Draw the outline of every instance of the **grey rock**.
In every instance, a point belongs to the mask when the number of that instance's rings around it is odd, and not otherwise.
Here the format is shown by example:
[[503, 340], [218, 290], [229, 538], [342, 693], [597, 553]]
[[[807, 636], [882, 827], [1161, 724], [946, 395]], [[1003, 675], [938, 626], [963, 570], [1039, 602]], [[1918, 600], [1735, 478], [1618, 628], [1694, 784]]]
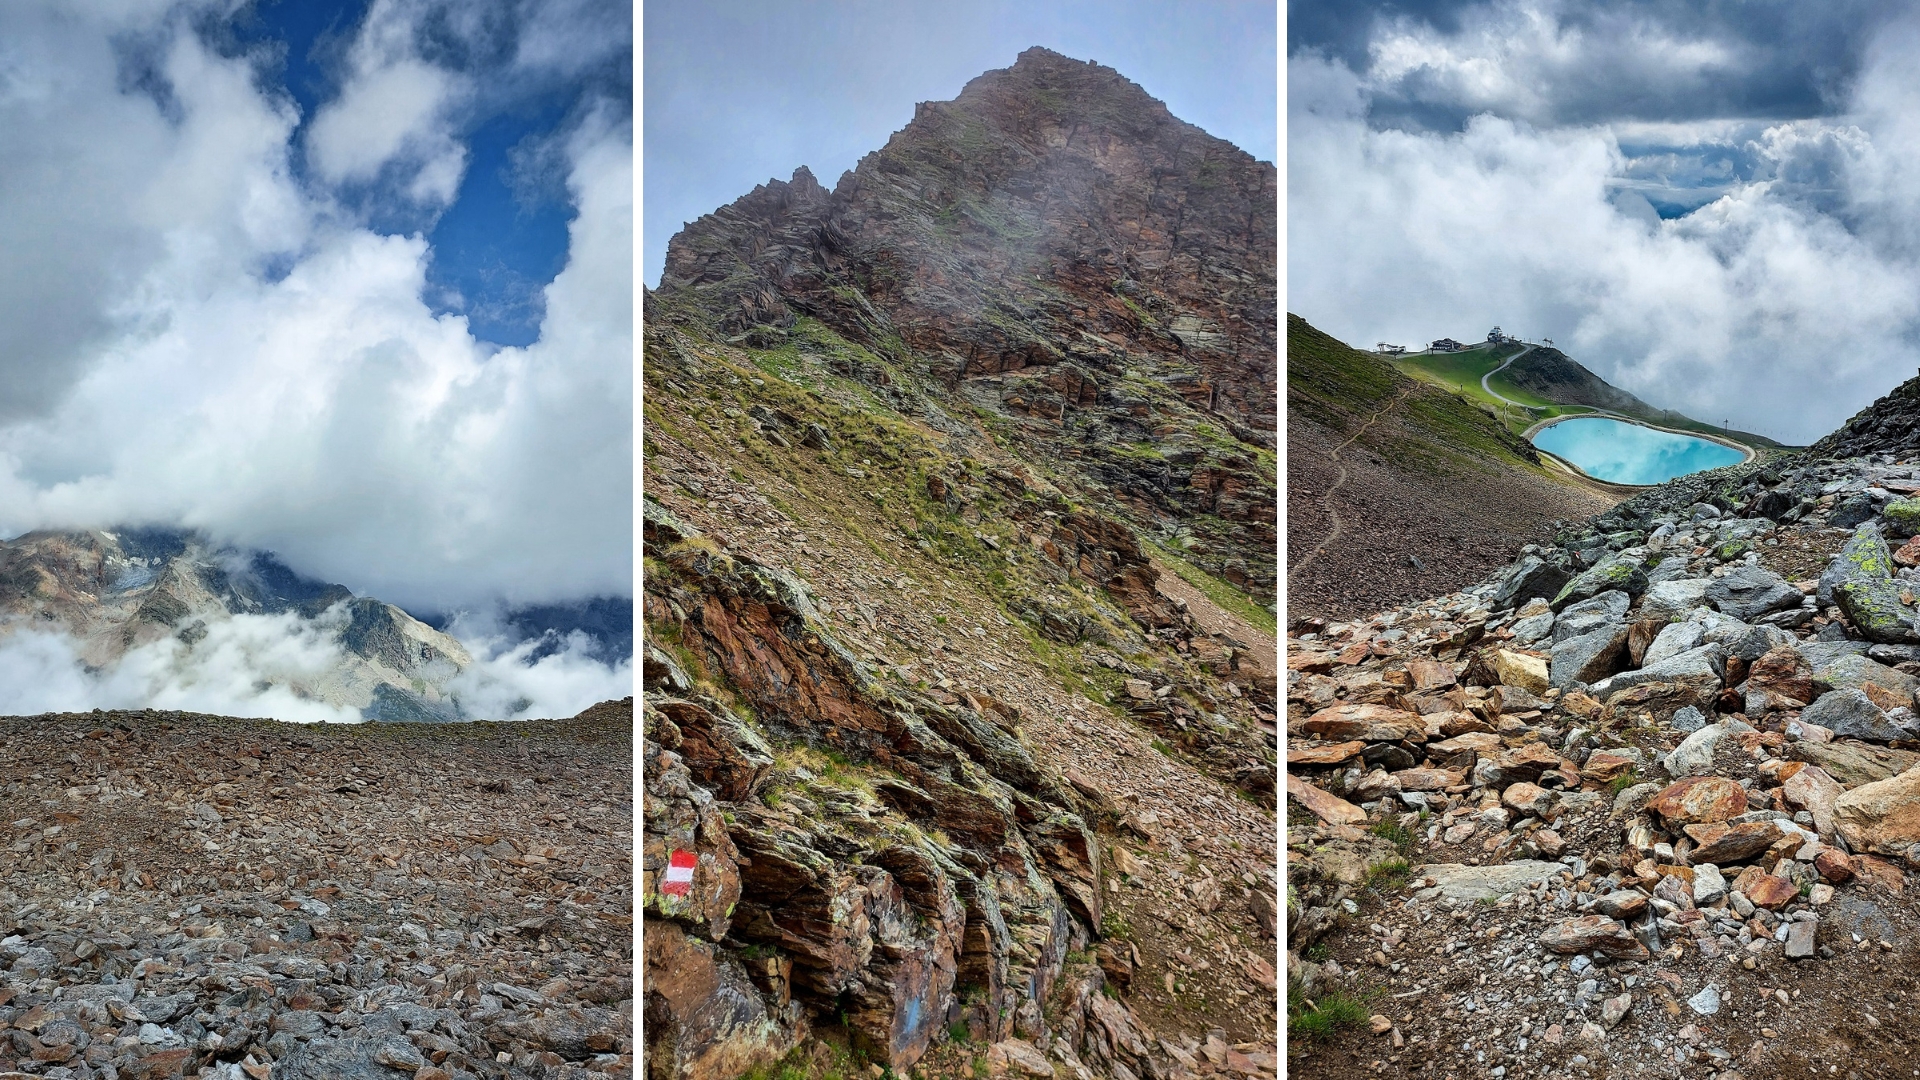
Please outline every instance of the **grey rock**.
[[1690, 621], [1671, 623], [1660, 632], [1644, 654], [1642, 665], [1654, 664], [1697, 647], [1702, 643], [1706, 630], [1700, 623]]
[[1677, 731], [1689, 733], [1699, 731], [1706, 723], [1705, 715], [1696, 706], [1685, 706], [1675, 711], [1670, 721], [1670, 725]]
[[1710, 583], [1709, 579], [1677, 577], [1662, 580], [1658, 575], [1670, 565], [1676, 565], [1681, 572], [1685, 571], [1684, 559], [1670, 559], [1665, 561], [1649, 575], [1650, 585], [1641, 600], [1640, 616], [1644, 618], [1681, 618], [1706, 603], [1706, 591]]
[[1625, 592], [1614, 590], [1568, 606], [1558, 613], [1554, 623], [1553, 639], [1556, 643], [1623, 622], [1632, 600]]
[[1696, 906], [1704, 906], [1718, 900], [1727, 895], [1728, 887], [1726, 880], [1717, 867], [1709, 862], [1693, 866], [1694, 874], [1692, 886], [1694, 899]]
[[1785, 956], [1790, 959], [1807, 959], [1816, 955], [1817, 945], [1816, 939], [1818, 923], [1814, 920], [1801, 920], [1789, 924], [1785, 945]]
[[1552, 631], [1555, 625], [1555, 615], [1549, 611], [1514, 621], [1511, 627], [1516, 643], [1529, 644], [1545, 639]]
[[272, 1066], [272, 1080], [402, 1080], [412, 1069], [403, 1072], [382, 1062], [381, 1056], [403, 1056], [410, 1050], [417, 1059], [419, 1053], [403, 1038], [384, 1036], [376, 1038], [357, 1038], [334, 1040], [319, 1039], [298, 1045]]
[[1576, 683], [1592, 683], [1624, 668], [1631, 661], [1628, 651], [1629, 627], [1620, 622], [1582, 635], [1555, 643], [1551, 651], [1549, 666], [1549, 681], [1552, 686], [1566, 688]]
[[1650, 799], [1664, 787], [1660, 784], [1648, 782], [1631, 786], [1622, 790], [1615, 796], [1609, 816], [1615, 818], [1630, 816], [1640, 811]]
[[1912, 700], [1916, 690], [1920, 690], [1920, 679], [1857, 654], [1843, 654], [1826, 663], [1813, 667], [1812, 676], [1816, 691], [1863, 689], [1870, 683], [1904, 700]]
[[1721, 1006], [1721, 996], [1716, 986], [1710, 983], [1687, 1001], [1689, 1006], [1697, 1015], [1708, 1016], [1717, 1014]]
[[1824, 694], [1801, 713], [1801, 720], [1832, 729], [1836, 737], [1861, 739], [1869, 741], [1884, 742], [1913, 737], [1913, 733], [1893, 723], [1860, 689], [1843, 689]]
[[1712, 581], [1705, 591], [1706, 598], [1720, 611], [1747, 622], [1770, 612], [1800, 607], [1802, 595], [1798, 589], [1774, 572], [1758, 566], [1741, 566]]
[[1675, 778], [1710, 774], [1713, 770], [1713, 757], [1719, 745], [1728, 735], [1743, 731], [1752, 731], [1751, 727], [1729, 717], [1716, 724], [1705, 726], [1692, 733], [1661, 761], [1669, 773]]
[[1512, 564], [1495, 579], [1491, 607], [1497, 611], [1514, 607], [1534, 598], [1549, 599], [1557, 594], [1571, 578], [1571, 572], [1565, 567], [1533, 555], [1527, 555]]
[[1707, 644], [1634, 671], [1621, 672], [1609, 678], [1604, 689], [1596, 687], [1596, 695], [1650, 682], [1670, 682], [1691, 684], [1702, 692], [1719, 690], [1725, 658], [1724, 646], [1716, 644]]
[[1625, 591], [1630, 596], [1636, 596], [1644, 592], [1648, 586], [1648, 579], [1638, 562], [1622, 555], [1616, 555], [1605, 559], [1590, 569], [1573, 578], [1550, 602], [1555, 611], [1563, 610], [1568, 606], [1613, 590]]
[[1434, 884], [1417, 892], [1415, 897], [1423, 901], [1441, 899], [1472, 903], [1485, 899], [1496, 899], [1538, 882], [1548, 880], [1567, 869], [1562, 864], [1533, 860], [1519, 860], [1490, 866], [1477, 866], [1462, 864], [1431, 864], [1419, 867], [1411, 875], [1415, 882], [1432, 879]]

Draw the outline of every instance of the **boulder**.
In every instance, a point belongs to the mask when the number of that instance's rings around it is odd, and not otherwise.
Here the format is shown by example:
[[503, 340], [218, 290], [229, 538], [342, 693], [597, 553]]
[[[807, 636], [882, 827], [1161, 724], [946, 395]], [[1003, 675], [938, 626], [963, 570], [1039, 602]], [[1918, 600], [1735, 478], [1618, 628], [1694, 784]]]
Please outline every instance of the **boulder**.
[[1819, 767], [1847, 789], [1895, 776], [1920, 762], [1920, 754], [1886, 747], [1874, 746], [1853, 740], [1828, 742], [1802, 741], [1791, 744], [1788, 756]]
[[1425, 723], [1418, 714], [1377, 704], [1350, 704], [1336, 706], [1317, 712], [1303, 722], [1302, 728], [1306, 733], [1337, 741], [1360, 740], [1370, 742], [1426, 741]]
[[1729, 718], [1718, 723], [1705, 726], [1691, 734], [1661, 761], [1671, 776], [1682, 777], [1706, 775], [1713, 771], [1713, 758], [1719, 746], [1728, 735], [1754, 729]]
[[1704, 697], [1716, 695], [1721, 687], [1725, 653], [1723, 646], [1716, 644], [1706, 644], [1656, 663], [1610, 676], [1605, 683], [1605, 693], [1644, 683], [1663, 682], [1686, 684]]
[[1920, 688], [1920, 679], [1861, 655], [1849, 653], [1838, 656], [1814, 669], [1811, 674], [1814, 691], [1819, 693], [1849, 689], [1864, 690], [1882, 709], [1913, 706], [1916, 688]]
[[1557, 613], [1568, 606], [1609, 591], [1618, 590], [1637, 597], [1648, 588], [1650, 582], [1638, 562], [1619, 556], [1613, 556], [1575, 577], [1550, 601], [1550, 605]]
[[1704, 640], [1706, 628], [1696, 621], [1670, 623], [1661, 630], [1643, 656], [1641, 666], [1655, 664], [1700, 646]]
[[1893, 723], [1862, 689], [1846, 689], [1824, 694], [1801, 713], [1800, 720], [1830, 729], [1835, 737], [1881, 742], [1913, 737], [1913, 733]]
[[1432, 864], [1421, 866], [1412, 873], [1413, 882], [1418, 889], [1414, 896], [1423, 901], [1442, 899], [1464, 903], [1498, 899], [1539, 882], [1548, 880], [1565, 871], [1566, 867], [1558, 863], [1530, 860], [1517, 860], [1508, 863], [1485, 866], [1458, 864]]
[[1641, 893], [1629, 890], [1622, 890], [1609, 893], [1600, 897], [1595, 903], [1595, 912], [1610, 918], [1626, 922], [1638, 917], [1648, 908], [1648, 898]]
[[1540, 944], [1548, 950], [1562, 954], [1598, 952], [1616, 959], [1647, 960], [1651, 954], [1625, 925], [1604, 915], [1590, 915], [1562, 920], [1541, 935]]
[[1501, 797], [1502, 804], [1523, 816], [1543, 817], [1552, 805], [1554, 797], [1552, 792], [1528, 782], [1518, 782], [1508, 787]]
[[1287, 776], [1287, 794], [1328, 825], [1354, 825], [1366, 822], [1366, 814], [1358, 807], [1290, 773]]
[[1629, 628], [1626, 624], [1616, 622], [1576, 637], [1558, 641], [1554, 644], [1549, 668], [1551, 685], [1564, 689], [1576, 683], [1592, 683], [1622, 670], [1627, 665]]
[[1548, 662], [1542, 658], [1509, 650], [1496, 650], [1489, 660], [1501, 683], [1519, 687], [1537, 694], [1544, 693], [1550, 686]]
[[[1758, 691], [1766, 695], [1776, 695], [1782, 701], [1799, 703], [1790, 707], [1799, 707], [1815, 699], [1812, 677], [1813, 669], [1801, 651], [1793, 645], [1780, 645], [1770, 650], [1751, 663], [1748, 673], [1749, 697]], [[1776, 699], [1770, 696], [1765, 699], [1770, 702]]]
[[1770, 612], [1800, 607], [1802, 599], [1801, 591], [1777, 574], [1760, 566], [1738, 566], [1711, 582], [1705, 591], [1706, 598], [1717, 610], [1748, 623]]
[[1842, 794], [1833, 804], [1836, 830], [1852, 851], [1903, 857], [1913, 845], [1920, 844], [1920, 769], [1910, 769], [1895, 776], [1856, 787]]
[[1568, 606], [1558, 613], [1554, 622], [1553, 639], [1556, 643], [1619, 623], [1624, 620], [1632, 600], [1625, 592], [1614, 590]]
[[1920, 533], [1920, 499], [1908, 497], [1891, 500], [1880, 513], [1886, 525], [1886, 535], [1901, 538], [1912, 537]]
[[1523, 557], [1512, 564], [1496, 579], [1491, 605], [1492, 609], [1498, 611], [1515, 607], [1535, 598], [1548, 599], [1559, 593], [1573, 576], [1566, 567], [1530, 555]]
[[[1685, 618], [1691, 611], [1705, 604], [1709, 578], [1679, 578], [1656, 581], [1650, 584], [1641, 599], [1640, 615], [1645, 618], [1664, 617], [1671, 619]], [[1684, 567], [1684, 558], [1678, 561]]]
[[1782, 838], [1782, 830], [1771, 820], [1741, 822], [1732, 824], [1709, 823], [1686, 826], [1685, 831], [1695, 842], [1696, 846], [1690, 857], [1697, 867], [1703, 863], [1719, 866], [1744, 863], [1762, 854]]
[[1877, 529], [1871, 523], [1861, 525], [1820, 579], [1820, 591], [1830, 596], [1861, 636], [1872, 642], [1887, 643], [1906, 643], [1920, 641], [1920, 629], [1916, 629], [1916, 612], [1902, 602], [1900, 586], [1893, 581], [1891, 553]]
[[1726, 821], [1745, 812], [1748, 806], [1745, 790], [1737, 783], [1721, 776], [1683, 778], [1662, 790], [1647, 803], [1646, 809], [1664, 819], [1670, 827], [1693, 823]]
[[1833, 805], [1846, 789], [1823, 769], [1817, 766], [1807, 766], [1792, 773], [1781, 785], [1782, 799], [1789, 809], [1807, 811], [1813, 816], [1816, 829], [1820, 835], [1828, 837], [1835, 835], [1833, 812]]

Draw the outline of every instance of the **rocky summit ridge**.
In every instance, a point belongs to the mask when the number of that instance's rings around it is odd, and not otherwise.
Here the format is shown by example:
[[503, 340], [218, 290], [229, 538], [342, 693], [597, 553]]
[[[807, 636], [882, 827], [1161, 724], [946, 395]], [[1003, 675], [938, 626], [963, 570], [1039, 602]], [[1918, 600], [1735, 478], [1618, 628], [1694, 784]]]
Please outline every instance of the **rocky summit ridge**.
[[946, 102], [922, 103], [911, 123], [827, 191], [803, 169], [691, 224], [671, 244], [660, 288], [646, 296], [643, 712], [646, 1067], [652, 1077], [704, 1080], [750, 1075], [1105, 1076], [1136, 1080], [1276, 1073], [1274, 612], [1275, 170], [1185, 123], [1110, 69], [1031, 49]]
[[1913, 380], [1808, 450], [1678, 479], [1574, 524], [1469, 589], [1359, 619], [1297, 621], [1288, 639], [1288, 973], [1295, 1076], [1342, 1075], [1356, 1057], [1376, 1075], [1781, 1076], [1820, 1074], [1903, 1075], [1911, 1070], [1911, 1034], [1892, 1020], [1911, 1008], [1920, 924], [1908, 877], [1920, 864], [1920, 608], [1920, 455], [1912, 444]]

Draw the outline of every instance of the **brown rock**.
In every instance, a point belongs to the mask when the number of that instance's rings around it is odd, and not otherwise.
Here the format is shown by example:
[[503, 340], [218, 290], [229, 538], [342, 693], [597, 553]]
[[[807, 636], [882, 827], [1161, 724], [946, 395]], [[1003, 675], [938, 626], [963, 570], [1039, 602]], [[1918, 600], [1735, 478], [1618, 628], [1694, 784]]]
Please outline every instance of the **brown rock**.
[[1289, 796], [1297, 801], [1322, 821], [1330, 825], [1354, 825], [1366, 821], [1366, 813], [1358, 807], [1325, 791], [1306, 781], [1289, 773], [1287, 777], [1287, 791]]
[[1589, 915], [1564, 920], [1544, 932], [1539, 940], [1541, 945], [1551, 951], [1564, 954], [1597, 951], [1617, 959], [1645, 960], [1651, 955], [1625, 925], [1603, 915]]
[[[1451, 710], [1438, 715], [1437, 725], [1441, 735], [1450, 739], [1467, 733], [1488, 732], [1494, 730], [1489, 722], [1473, 713], [1461, 710]], [[1435, 717], [1429, 717], [1431, 727]]]
[[1292, 765], [1333, 765], [1345, 762], [1356, 756], [1370, 744], [1363, 740], [1355, 740], [1350, 742], [1312, 745], [1297, 747], [1290, 744], [1287, 751], [1287, 764]]
[[1905, 567], [1911, 567], [1920, 566], [1920, 536], [1915, 536], [1891, 554], [1895, 564]]
[[1809, 811], [1814, 817], [1816, 831], [1824, 836], [1834, 836], [1833, 804], [1846, 790], [1823, 769], [1816, 766], [1808, 765], [1795, 771], [1785, 779], [1781, 787], [1782, 799], [1789, 809]]
[[1422, 659], [1415, 659], [1408, 662], [1408, 670], [1415, 689], [1420, 691], [1443, 690], [1457, 684], [1456, 672], [1452, 665], [1441, 662]]
[[1634, 760], [1623, 755], [1603, 750], [1596, 750], [1590, 754], [1586, 763], [1579, 771], [1579, 775], [1584, 778], [1604, 783], [1612, 780], [1637, 766]]
[[1425, 741], [1425, 723], [1418, 714], [1377, 704], [1352, 704], [1333, 707], [1314, 714], [1304, 722], [1303, 728], [1307, 733], [1338, 740], [1363, 740], [1369, 742]]
[[1466, 782], [1466, 773], [1460, 770], [1415, 768], [1403, 770], [1393, 774], [1399, 782], [1400, 790], [1408, 792], [1441, 791]]
[[1430, 753], [1451, 755], [1465, 751], [1472, 751], [1478, 754], [1489, 754], [1498, 752], [1504, 744], [1500, 736], [1487, 732], [1470, 732], [1435, 743], [1429, 744], [1428, 749]]
[[1815, 868], [1824, 882], [1835, 885], [1841, 884], [1852, 879], [1856, 875], [1855, 861], [1848, 854], [1835, 848], [1824, 847], [1816, 855], [1814, 861]]
[[1799, 890], [1791, 880], [1771, 874], [1762, 873], [1747, 881], [1741, 889], [1755, 906], [1777, 911], [1799, 897]]
[[1621, 890], [1604, 895], [1595, 902], [1596, 912], [1607, 917], [1625, 922], [1633, 920], [1645, 911], [1648, 905], [1648, 898], [1640, 893], [1629, 890]]
[[1855, 787], [1839, 796], [1833, 804], [1835, 829], [1853, 851], [1903, 857], [1913, 845], [1920, 844], [1920, 769], [1911, 769], [1893, 777]]
[[1780, 645], [1773, 648], [1751, 663], [1747, 677], [1750, 691], [1760, 691], [1775, 694], [1800, 706], [1811, 703], [1815, 696], [1810, 665], [1797, 649], [1789, 645]]
[[1682, 779], [1659, 792], [1647, 804], [1646, 809], [1661, 816], [1670, 826], [1701, 822], [1725, 821], [1747, 811], [1746, 792], [1734, 781], [1721, 777], [1706, 776]]
[[[1686, 827], [1688, 834], [1694, 837], [1697, 846], [1690, 857], [1695, 864], [1706, 863], [1721, 866], [1745, 862], [1766, 851], [1782, 838], [1781, 830], [1771, 821], [1754, 821], [1729, 826], [1719, 825], [1690, 825]], [[1718, 834], [1709, 839], [1694, 833], [1696, 829], [1717, 830]]]
[[1522, 815], [1544, 816], [1553, 801], [1553, 793], [1529, 782], [1520, 782], [1509, 786], [1501, 797], [1502, 804]]

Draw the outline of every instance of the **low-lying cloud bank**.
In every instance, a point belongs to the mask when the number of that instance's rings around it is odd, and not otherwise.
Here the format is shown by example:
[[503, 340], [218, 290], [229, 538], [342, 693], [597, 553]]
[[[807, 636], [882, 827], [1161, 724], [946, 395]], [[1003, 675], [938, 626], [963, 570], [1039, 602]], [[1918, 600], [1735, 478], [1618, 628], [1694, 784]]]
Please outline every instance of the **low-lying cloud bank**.
[[[339, 621], [286, 615], [241, 615], [209, 624], [206, 636], [190, 644], [174, 636], [134, 647], [109, 667], [94, 669], [82, 660], [79, 645], [69, 634], [16, 626], [0, 637], [0, 716], [103, 709], [164, 709], [309, 723], [360, 723], [361, 710], [315, 699], [297, 690], [343, 664]], [[494, 720], [567, 717], [601, 701], [633, 695], [632, 661], [606, 662], [585, 635], [573, 634], [555, 643], [536, 637], [512, 644], [503, 639], [462, 639], [475, 663], [450, 681], [445, 689], [463, 719]]]
[[[1376, 25], [1365, 70], [1308, 50], [1289, 57], [1289, 308], [1354, 344], [1476, 338], [1491, 325], [1556, 344], [1597, 373], [1648, 401], [1797, 444], [1814, 440], [1913, 373], [1920, 359], [1920, 88], [1910, 76], [1920, 52], [1920, 33], [1910, 15], [1877, 30], [1832, 115], [1780, 120], [1686, 116], [1568, 122], [1608, 110], [1578, 98], [1656, 96], [1741, 66], [1743, 53], [1704, 38], [1660, 37], [1646, 23], [1618, 30], [1633, 50], [1602, 48], [1606, 19], [1573, 20], [1569, 4], [1517, 1], [1479, 6], [1449, 34], [1405, 20]], [[1617, 52], [1645, 68], [1601, 87], [1578, 60]], [[1468, 115], [1455, 129], [1408, 119]]]

